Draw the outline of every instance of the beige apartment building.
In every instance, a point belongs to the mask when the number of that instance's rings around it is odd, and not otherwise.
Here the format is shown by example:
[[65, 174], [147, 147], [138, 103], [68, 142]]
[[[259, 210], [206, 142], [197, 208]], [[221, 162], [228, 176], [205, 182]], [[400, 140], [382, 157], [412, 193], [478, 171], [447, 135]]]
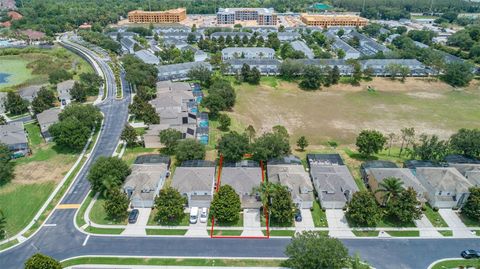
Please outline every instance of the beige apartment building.
[[309, 26], [319, 26], [325, 28], [336, 26], [345, 26], [360, 27], [364, 26], [368, 24], [368, 19], [363, 18], [359, 16], [353, 15], [348, 15], [326, 14], [309, 14], [305, 13], [301, 15], [301, 21]]
[[185, 8], [179, 8], [163, 11], [148, 11], [136, 10], [128, 12], [128, 21], [132, 23], [177, 23], [182, 21], [186, 19], [187, 17]]

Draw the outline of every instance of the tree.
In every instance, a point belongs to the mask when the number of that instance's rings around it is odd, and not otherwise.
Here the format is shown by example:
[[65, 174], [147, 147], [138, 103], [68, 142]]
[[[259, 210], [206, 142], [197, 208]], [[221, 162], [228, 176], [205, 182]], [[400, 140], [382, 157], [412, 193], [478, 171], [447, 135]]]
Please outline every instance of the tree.
[[304, 69], [303, 79], [302, 80], [299, 85], [302, 89], [307, 90], [315, 90], [319, 89], [323, 81], [323, 76], [321, 68], [318, 67], [313, 65], [307, 65]]
[[218, 116], [219, 128], [220, 130], [224, 131], [228, 131], [229, 127], [231, 123], [231, 118], [226, 114], [221, 114]]
[[137, 143], [137, 133], [134, 127], [133, 128], [130, 124], [126, 124], [123, 130], [120, 138], [125, 141], [126, 145], [130, 147], [133, 146], [135, 146]]
[[347, 59], [347, 63], [353, 67], [352, 80], [352, 84], [355, 85], [359, 85], [359, 83], [362, 78], [362, 71], [361, 66], [358, 60], [353, 59], [349, 59], [348, 61]]
[[372, 193], [368, 191], [359, 191], [354, 193], [351, 200], [347, 204], [347, 210], [346, 215], [351, 221], [357, 225], [374, 226], [380, 221], [381, 217], [381, 211]]
[[7, 124], [7, 120], [6, 120], [5, 116], [1, 115], [0, 116], [0, 125], [6, 125]]
[[341, 241], [337, 239], [328, 237], [318, 232], [312, 231], [304, 231], [304, 232], [296, 234], [292, 239], [289, 245], [287, 245], [285, 253], [289, 257], [285, 262], [286, 267], [294, 269], [317, 268], [336, 268], [334, 269], [346, 268], [349, 264], [349, 257], [347, 248], [343, 245]]
[[99, 110], [100, 109], [90, 104], [85, 105], [79, 104], [69, 104], [59, 115], [59, 120], [61, 121], [72, 117], [77, 119], [81, 122], [91, 130], [100, 123], [102, 119], [102, 115]]
[[206, 151], [205, 146], [195, 139], [186, 139], [181, 141], [176, 145], [175, 152], [176, 160], [180, 163], [187, 160], [201, 160], [205, 158]]
[[91, 132], [89, 128], [85, 125], [78, 119], [75, 117], [69, 117], [54, 124], [49, 127], [49, 132], [52, 136], [55, 143], [60, 146], [71, 149], [76, 150], [80, 150], [84, 147], [88, 140]]
[[209, 87], [211, 82], [212, 75], [212, 71], [205, 66], [204, 65], [200, 65], [193, 68], [189, 71], [187, 76], [191, 79], [199, 82], [202, 86], [207, 87]]
[[181, 132], [177, 130], [172, 128], [168, 128], [159, 132], [160, 141], [165, 147], [166, 152], [169, 153], [173, 153], [177, 144], [180, 139], [182, 139], [182, 134]]
[[11, 161], [11, 153], [7, 145], [0, 143], [0, 186], [11, 181], [13, 179], [14, 175], [14, 165]]
[[169, 186], [170, 187], [163, 188], [158, 195], [155, 200], [155, 208], [157, 211], [155, 218], [156, 221], [161, 224], [166, 224], [180, 222], [184, 216], [184, 206], [187, 202], [186, 197], [182, 196], [177, 190]]
[[469, 190], [470, 194], [465, 204], [462, 208], [462, 214], [463, 214], [472, 219], [478, 222], [480, 222], [480, 187], [471, 187]]
[[56, 69], [49, 73], [49, 83], [53, 85], [63, 81], [65, 81], [73, 78], [73, 75], [66, 70], [64, 69]]
[[7, 97], [5, 100], [5, 110], [10, 112], [13, 115], [20, 115], [25, 113], [28, 112], [28, 101], [22, 99], [18, 93], [14, 92], [9, 92], [7, 93]]
[[37, 92], [37, 96], [33, 99], [32, 104], [32, 108], [35, 114], [37, 114], [55, 106], [56, 98], [52, 91], [51, 91], [45, 87], [43, 87]]
[[86, 91], [80, 83], [76, 82], [75, 82], [70, 92], [71, 97], [78, 102], [85, 102], [87, 97], [87, 93]]
[[106, 196], [107, 192], [111, 190], [116, 188], [120, 188], [126, 178], [131, 172], [129, 166], [122, 160], [116, 157], [102, 157], [104, 156], [98, 158], [91, 168], [88, 174], [87, 178], [91, 184], [92, 190], [95, 192], [100, 192]]
[[230, 185], [221, 185], [217, 193], [214, 194], [210, 209], [210, 218], [214, 217], [216, 221], [223, 224], [228, 223], [233, 223], [239, 220], [239, 213], [241, 209], [241, 204], [239, 195], [235, 191]]
[[392, 145], [394, 140], [396, 136], [395, 133], [389, 133], [388, 136], [389, 145], [388, 148], [388, 156], [390, 156]]
[[356, 141], [356, 145], [360, 153], [365, 156], [370, 156], [375, 153], [375, 154], [382, 150], [386, 142], [386, 138], [379, 131], [373, 130], [363, 130], [357, 137]]
[[346, 52], [342, 49], [338, 49], [337, 52], [337, 57], [340, 59], [344, 59], [346, 55]]
[[87, 95], [92, 96], [96, 95], [99, 93], [99, 89], [103, 83], [103, 78], [98, 75], [94, 73], [81, 73], [79, 77], [80, 77], [80, 83], [82, 87], [85, 91]]
[[412, 127], [408, 128], [405, 128], [401, 129], [401, 137], [402, 141], [401, 146], [399, 153], [399, 157], [401, 157], [403, 152], [404, 148], [408, 149], [409, 145], [414, 142], [413, 141], [415, 136], [415, 129]]
[[301, 136], [297, 141], [297, 146], [302, 150], [300, 151], [304, 151], [305, 147], [307, 147], [309, 144], [305, 136]]
[[271, 133], [265, 133], [261, 136], [257, 138], [251, 147], [253, 152], [253, 158], [258, 161], [261, 160], [266, 161], [280, 157], [286, 155], [290, 153], [290, 147], [288, 137], [286, 137], [282, 134], [278, 132]]
[[247, 135], [249, 139], [249, 143], [250, 142], [255, 138], [256, 133], [255, 128], [251, 125], [249, 125], [245, 130], [245, 132]]
[[221, 139], [218, 142], [218, 150], [225, 160], [229, 162], [236, 162], [242, 159], [245, 154], [249, 152], [250, 147], [249, 146], [249, 139], [246, 134], [240, 134], [236, 132], [230, 132], [227, 134], [223, 135]]
[[104, 205], [104, 209], [108, 218], [112, 220], [118, 221], [122, 220], [126, 218], [128, 214], [129, 200], [126, 194], [122, 192], [119, 188], [114, 188], [107, 191], [106, 199]]
[[420, 204], [417, 199], [417, 194], [413, 188], [410, 187], [406, 190], [402, 190], [398, 196], [393, 199], [389, 200], [386, 205], [387, 207], [387, 214], [395, 218], [403, 223], [407, 223], [412, 222], [421, 218], [422, 212], [420, 208]]
[[442, 161], [448, 153], [448, 142], [441, 140], [439, 140], [438, 136], [434, 135], [430, 137], [425, 134], [420, 135], [419, 143], [414, 143], [410, 154], [412, 158], [417, 158], [421, 160], [428, 161]]
[[279, 71], [281, 77], [287, 80], [291, 80], [294, 79], [299, 76], [303, 71], [303, 66], [300, 62], [294, 61], [290, 59], [287, 59], [280, 64]]
[[253, 67], [248, 74], [246, 81], [251, 84], [258, 85], [260, 81], [261, 75], [260, 71], [256, 68], [258, 67]]
[[131, 113], [136, 117], [134, 118], [141, 120], [146, 124], [159, 124], [160, 120], [159, 116], [156, 112], [155, 108], [150, 104], [143, 100], [138, 96], [134, 96], [133, 103], [129, 105], [129, 109]]
[[455, 87], [462, 87], [467, 86], [474, 76], [472, 72], [473, 66], [469, 63], [465, 61], [459, 61], [461, 62], [454, 61], [456, 62], [450, 62], [445, 65], [445, 70], [442, 79], [447, 83]]
[[388, 177], [383, 180], [383, 181], [379, 183], [379, 188], [374, 192], [377, 193], [382, 193], [383, 206], [384, 205], [386, 205], [393, 197], [393, 199], [399, 196], [399, 194], [403, 192], [403, 181], [402, 181], [398, 178], [392, 177]]
[[472, 158], [480, 158], [480, 129], [468, 129], [462, 128], [456, 133], [451, 136], [450, 141], [450, 146], [453, 151]]
[[60, 263], [54, 259], [48, 256], [44, 255], [40, 253], [37, 253], [30, 257], [25, 263], [25, 269], [62, 269], [62, 267]]
[[291, 224], [294, 216], [294, 212], [293, 209], [294, 207], [290, 192], [287, 187], [282, 185], [276, 184], [277, 185], [274, 190], [271, 194], [271, 204], [269, 208], [270, 210], [270, 215], [272, 223], [279, 224]]
[[219, 95], [217, 94], [213, 94], [207, 96], [203, 98], [203, 100], [201, 104], [206, 108], [207, 108], [212, 115], [216, 115], [221, 111], [226, 109], [225, 103], [223, 98]]
[[6, 236], [6, 218], [2, 210], [0, 208], [0, 239], [4, 239]]
[[331, 79], [331, 84], [333, 85], [338, 84], [338, 83], [340, 79], [340, 72], [338, 66], [335, 65], [332, 70], [331, 74], [329, 74], [329, 75]]

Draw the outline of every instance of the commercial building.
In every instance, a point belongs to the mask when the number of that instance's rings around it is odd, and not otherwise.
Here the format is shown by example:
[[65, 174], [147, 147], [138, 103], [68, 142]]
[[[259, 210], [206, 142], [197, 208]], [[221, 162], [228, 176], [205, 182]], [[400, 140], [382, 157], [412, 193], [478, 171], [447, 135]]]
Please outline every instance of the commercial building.
[[363, 18], [355, 15], [349, 15], [327, 14], [311, 14], [303, 13], [300, 17], [302, 22], [309, 26], [318, 26], [326, 28], [333, 26], [347, 26], [360, 27], [364, 26], [368, 24], [368, 19]]
[[177, 23], [182, 21], [186, 19], [187, 17], [185, 8], [179, 8], [163, 11], [148, 11], [136, 10], [128, 12], [128, 21], [132, 23]]
[[277, 15], [273, 8], [220, 8], [217, 14], [217, 24], [235, 24], [236, 21], [257, 21], [258, 25], [277, 25]]

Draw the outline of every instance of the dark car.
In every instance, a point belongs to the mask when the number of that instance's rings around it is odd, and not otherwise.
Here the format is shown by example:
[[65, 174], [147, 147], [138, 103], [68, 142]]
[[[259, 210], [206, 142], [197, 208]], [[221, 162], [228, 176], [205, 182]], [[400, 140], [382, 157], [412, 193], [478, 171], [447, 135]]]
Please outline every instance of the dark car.
[[302, 220], [302, 215], [300, 210], [298, 208], [295, 212], [295, 221], [297, 222], [301, 222]]
[[471, 250], [465, 250], [461, 252], [461, 256], [466, 259], [475, 258], [480, 258], [480, 251], [473, 250], [469, 249]]
[[128, 218], [128, 222], [131, 224], [137, 223], [136, 222], [139, 214], [139, 210], [137, 209], [133, 209], [130, 213]]

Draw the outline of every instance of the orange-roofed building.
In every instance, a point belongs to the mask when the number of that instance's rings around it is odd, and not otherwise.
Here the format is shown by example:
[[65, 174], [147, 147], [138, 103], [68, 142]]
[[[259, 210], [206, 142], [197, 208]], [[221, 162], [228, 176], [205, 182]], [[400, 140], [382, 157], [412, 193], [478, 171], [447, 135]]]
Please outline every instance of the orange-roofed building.
[[79, 29], [88, 30], [92, 28], [92, 25], [87, 23], [83, 23], [83, 24], [79, 26]]
[[10, 11], [9, 10], [8, 15], [12, 20], [19, 20], [24, 17], [19, 13], [15, 11]]

